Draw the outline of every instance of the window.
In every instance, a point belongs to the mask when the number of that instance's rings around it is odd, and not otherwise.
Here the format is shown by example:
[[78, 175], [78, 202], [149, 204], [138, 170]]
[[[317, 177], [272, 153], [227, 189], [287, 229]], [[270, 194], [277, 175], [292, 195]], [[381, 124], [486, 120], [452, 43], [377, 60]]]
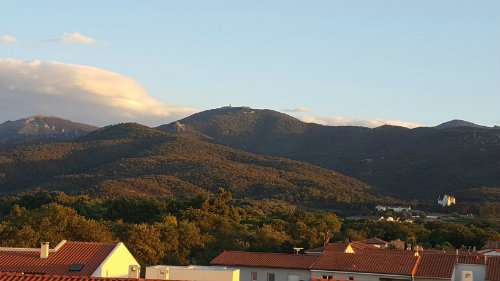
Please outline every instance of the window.
[[268, 273], [268, 276], [267, 281], [275, 281], [275, 273]]
[[251, 272], [251, 279], [252, 281], [256, 281], [257, 279], [257, 275], [258, 277], [257, 272]]
[[355, 279], [351, 276], [349, 276], [349, 280], [353, 280]]
[[69, 269], [70, 272], [79, 272], [83, 269], [84, 265], [85, 264], [72, 264]]
[[324, 275], [323, 274], [322, 279], [333, 279], [333, 276], [331, 275]]
[[473, 281], [473, 272], [471, 271], [462, 271], [462, 281]]

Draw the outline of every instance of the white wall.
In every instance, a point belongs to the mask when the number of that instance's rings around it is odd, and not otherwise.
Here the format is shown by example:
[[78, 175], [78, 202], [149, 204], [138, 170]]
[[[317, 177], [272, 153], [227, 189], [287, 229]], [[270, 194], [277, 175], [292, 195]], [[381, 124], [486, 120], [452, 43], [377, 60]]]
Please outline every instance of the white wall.
[[379, 281], [379, 278], [391, 278], [405, 280], [411, 280], [411, 276], [382, 275], [384, 274], [374, 274], [366, 273], [366, 274], [351, 272], [347, 273], [339, 272], [317, 271], [311, 271], [311, 278], [320, 279], [324, 276], [331, 276], [335, 279], [340, 280], [349, 280], [349, 277], [353, 277], [354, 281]]
[[299, 280], [309, 281], [311, 277], [311, 272], [305, 268], [305, 270], [295, 269], [270, 268], [252, 267], [244, 267], [230, 266], [232, 267], [240, 269], [240, 281], [252, 281], [251, 276], [251, 272], [257, 272], [257, 281], [267, 281], [267, 273], [275, 273], [275, 281], [287, 281], [289, 274], [299, 275]]
[[169, 267], [169, 280], [182, 280], [205, 281], [211, 281], [215, 280], [220, 281], [240, 281], [240, 269], [228, 270], [210, 270], [207, 266], [207, 269], [192, 269], [188, 267]]
[[454, 273], [452, 279], [450, 280], [455, 281], [461, 281], [462, 279], [462, 272], [465, 271], [472, 271], [473, 273], [473, 281], [483, 281], [485, 280], [486, 270], [486, 265], [467, 264], [463, 264], [457, 263], [455, 267]]
[[139, 264], [128, 250], [124, 244], [120, 242], [91, 276], [92, 277], [128, 277], [129, 265], [137, 265]]

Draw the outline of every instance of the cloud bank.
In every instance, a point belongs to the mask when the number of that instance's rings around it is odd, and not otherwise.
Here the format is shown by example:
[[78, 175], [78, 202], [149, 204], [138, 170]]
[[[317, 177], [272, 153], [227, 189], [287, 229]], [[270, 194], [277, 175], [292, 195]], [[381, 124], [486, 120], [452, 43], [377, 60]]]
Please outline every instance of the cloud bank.
[[94, 44], [99, 43], [101, 42], [95, 39], [81, 34], [77, 32], [73, 32], [75, 33], [64, 33], [63, 37], [59, 40], [62, 41], [64, 43], [73, 43], [90, 44]]
[[173, 105], [160, 102], [148, 94], [146, 90], [133, 79], [110, 71], [88, 66], [68, 64], [52, 61], [45, 62], [37, 61], [26, 62], [12, 59], [0, 59], [0, 122], [27, 117], [35, 114], [54, 115], [85, 123], [100, 125], [132, 121], [148, 125], [160, 125], [189, 115], [197, 111], [181, 105]]
[[336, 126], [359, 126], [373, 128], [378, 127], [384, 125], [389, 125], [405, 127], [410, 128], [422, 127], [423, 125], [408, 122], [391, 120], [371, 119], [353, 119], [338, 117], [323, 117], [303, 116], [301, 119], [302, 121], [310, 123], [315, 123], [323, 125]]
[[309, 112], [310, 110], [309, 108], [305, 107], [301, 107], [297, 108], [289, 109], [285, 109], [282, 111], [293, 113], [300, 113]]
[[5, 35], [1, 37], [1, 40], [5, 43], [14, 43], [18, 41], [19, 40], [15, 37], [10, 35]]

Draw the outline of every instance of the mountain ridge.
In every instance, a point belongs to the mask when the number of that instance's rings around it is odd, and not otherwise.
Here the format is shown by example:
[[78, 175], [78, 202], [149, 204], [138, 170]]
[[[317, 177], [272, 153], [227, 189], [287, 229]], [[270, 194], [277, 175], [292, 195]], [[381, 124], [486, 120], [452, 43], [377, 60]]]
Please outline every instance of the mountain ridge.
[[[500, 160], [497, 156], [500, 152], [500, 130], [493, 128], [486, 128], [461, 126], [448, 128], [420, 127], [412, 129], [388, 125], [372, 128], [349, 126], [325, 126], [312, 123], [306, 123], [280, 112], [240, 107], [238, 108], [220, 108], [198, 113], [172, 123], [156, 127], [161, 130], [176, 134], [200, 137], [213, 142], [257, 154], [282, 157], [306, 162], [356, 178], [371, 185], [378, 190], [399, 198], [433, 198], [445, 193], [480, 186], [500, 186]], [[173, 130], [181, 126], [183, 130]]]
[[99, 128], [100, 127], [75, 122], [55, 116], [43, 115], [36, 115], [12, 121], [6, 121], [0, 124], [0, 138], [12, 139], [33, 138], [75, 138], [86, 134]]

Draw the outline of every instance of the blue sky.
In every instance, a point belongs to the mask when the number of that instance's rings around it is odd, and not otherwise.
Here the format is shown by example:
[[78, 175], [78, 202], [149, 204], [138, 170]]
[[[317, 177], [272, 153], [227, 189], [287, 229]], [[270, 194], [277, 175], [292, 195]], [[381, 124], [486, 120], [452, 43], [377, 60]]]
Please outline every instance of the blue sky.
[[[21, 91], [14, 90], [7, 96], [0, 96], [5, 101], [1, 120], [20, 118], [27, 114], [52, 114], [105, 126], [107, 117], [113, 122], [137, 121], [153, 125], [169, 122], [193, 112], [231, 104], [279, 110], [291, 109], [289, 113], [305, 120], [334, 125], [373, 119], [400, 121], [432, 126], [453, 119], [462, 119], [489, 126], [500, 125], [500, 4], [497, 0], [355, 1], [65, 1], [4, 1], [0, 21], [0, 36], [9, 35], [18, 40], [0, 40], [0, 58], [27, 61], [55, 62], [74, 65], [90, 66], [131, 78], [144, 89], [144, 93], [130, 95], [154, 99], [159, 103], [151, 102], [158, 112], [153, 119], [145, 110], [114, 116], [109, 115], [110, 111], [126, 111], [130, 109], [114, 104], [109, 111], [104, 105], [111, 101], [100, 98], [92, 103], [102, 102], [104, 113], [93, 109], [78, 115], [72, 114], [88, 105], [90, 89], [81, 90], [79, 94], [65, 93], [58, 102], [37, 92], [47, 87], [37, 85]], [[21, 75], [39, 65], [14, 65], [10, 61], [4, 73], [20, 73], [8, 79], [19, 81], [16, 87], [3, 87], [11, 89], [35, 82]], [[97, 40], [90, 44], [65, 42], [64, 37], [76, 33]], [[53, 77], [73, 70], [59, 70], [63, 66], [45, 65]], [[24, 104], [38, 99], [53, 103], [38, 107]], [[177, 105], [175, 110], [160, 111], [161, 103]], [[70, 91], [76, 86], [64, 84], [61, 88]], [[80, 68], [72, 78], [89, 69]], [[100, 75], [93, 75], [90, 79], [102, 79]], [[67, 103], [68, 111], [60, 110]], [[99, 85], [99, 90], [111, 87]], [[93, 118], [85, 118], [92, 112]]]

